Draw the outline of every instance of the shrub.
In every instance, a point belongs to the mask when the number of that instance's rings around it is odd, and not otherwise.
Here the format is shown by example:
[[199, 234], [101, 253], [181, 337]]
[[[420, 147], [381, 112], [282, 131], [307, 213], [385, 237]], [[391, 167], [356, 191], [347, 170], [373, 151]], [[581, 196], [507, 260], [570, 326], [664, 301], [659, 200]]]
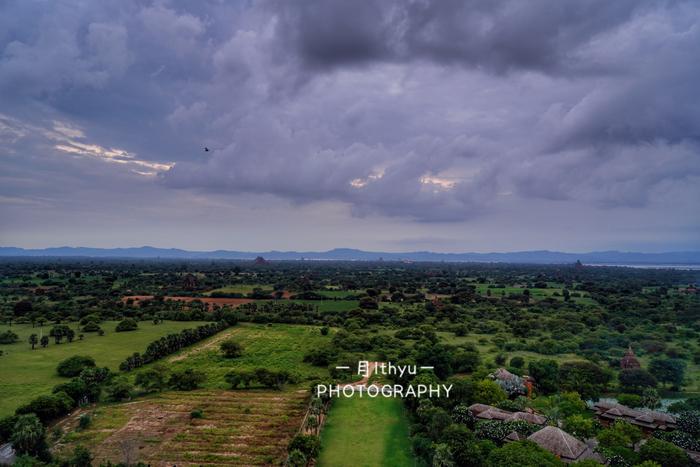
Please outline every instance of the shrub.
[[11, 344], [17, 342], [19, 339], [18, 335], [16, 334], [12, 331], [8, 330], [4, 332], [0, 332], [0, 344]]
[[91, 424], [92, 422], [91, 416], [88, 414], [84, 414], [79, 417], [78, 429], [81, 430], [87, 429]]
[[119, 323], [118, 324], [115, 329], [116, 332], [123, 332], [136, 330], [138, 328], [138, 324], [137, 323], [134, 319], [130, 318], [126, 318]]
[[68, 462], [71, 467], [91, 467], [94, 457], [88, 449], [81, 445], [77, 445], [74, 449], [73, 454]]
[[220, 348], [222, 352], [226, 358], [236, 358], [241, 356], [243, 352], [243, 346], [233, 339], [229, 339], [224, 341], [220, 344]]
[[204, 416], [202, 409], [195, 409], [190, 412], [190, 418], [193, 419], [202, 419]]
[[60, 376], [69, 377], [74, 377], [79, 375], [84, 369], [94, 367], [96, 366], [94, 359], [88, 356], [82, 356], [76, 355], [61, 361], [57, 367], [57, 372]]
[[83, 326], [82, 331], [85, 332], [98, 332], [102, 329], [101, 328], [96, 322], [89, 321]]

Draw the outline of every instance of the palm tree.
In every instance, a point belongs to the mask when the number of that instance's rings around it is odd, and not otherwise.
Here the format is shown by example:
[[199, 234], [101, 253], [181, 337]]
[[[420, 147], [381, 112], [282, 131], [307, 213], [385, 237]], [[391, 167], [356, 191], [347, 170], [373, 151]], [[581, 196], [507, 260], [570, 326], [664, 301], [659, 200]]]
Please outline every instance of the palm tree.
[[33, 351], [35, 348], [35, 346], [38, 342], [38, 336], [35, 334], [31, 334], [29, 337], [29, 342], [31, 345]]
[[45, 449], [45, 429], [36, 415], [32, 414], [22, 415], [19, 416], [14, 426], [11, 441], [16, 451], [21, 454], [38, 455], [42, 449]]

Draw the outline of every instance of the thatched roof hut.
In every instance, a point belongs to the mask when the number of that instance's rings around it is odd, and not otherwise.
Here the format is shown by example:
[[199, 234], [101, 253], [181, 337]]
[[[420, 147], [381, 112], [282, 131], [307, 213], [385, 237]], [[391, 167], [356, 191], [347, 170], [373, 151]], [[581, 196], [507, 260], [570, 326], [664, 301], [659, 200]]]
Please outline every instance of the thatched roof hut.
[[553, 426], [547, 426], [529, 436], [528, 440], [533, 441], [541, 447], [553, 453], [563, 461], [568, 463], [586, 459], [598, 459], [598, 456], [586, 444], [562, 430]]

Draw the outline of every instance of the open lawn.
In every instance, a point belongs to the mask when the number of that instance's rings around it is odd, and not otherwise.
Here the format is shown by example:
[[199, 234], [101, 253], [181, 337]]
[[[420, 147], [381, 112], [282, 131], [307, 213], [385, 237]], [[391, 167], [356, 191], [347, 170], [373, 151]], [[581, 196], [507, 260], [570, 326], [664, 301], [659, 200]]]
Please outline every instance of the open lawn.
[[[95, 456], [94, 465], [110, 462], [133, 463], [136, 459], [152, 466], [241, 465], [280, 465], [286, 456], [287, 444], [299, 428], [305, 412], [308, 391], [291, 389], [284, 391], [259, 390], [239, 391], [201, 390], [189, 392], [167, 392], [127, 403], [104, 405], [79, 411], [61, 423], [65, 435], [54, 444], [53, 451], [68, 455], [77, 444], [87, 445]], [[93, 421], [88, 429], [76, 431], [79, 414], [89, 412]], [[202, 410], [203, 417], [191, 419], [190, 412], [196, 409]]]
[[32, 328], [31, 324], [18, 324], [10, 326], [0, 326], [0, 331], [11, 330], [19, 336], [20, 341], [14, 344], [0, 346], [4, 353], [0, 358], [0, 417], [12, 414], [17, 406], [27, 402], [39, 395], [49, 394], [54, 386], [68, 380], [56, 374], [56, 367], [60, 361], [74, 355], [87, 355], [94, 358], [98, 366], [106, 366], [113, 370], [117, 369], [122, 360], [134, 352], [142, 352], [150, 342], [170, 333], [199, 326], [203, 322], [181, 322], [167, 321], [156, 326], [149, 322], [140, 322], [138, 330], [118, 333], [114, 331], [117, 322], [105, 322], [100, 325], [105, 332], [105, 336], [99, 336], [95, 333], [84, 333], [84, 340], [80, 341], [77, 336], [81, 333], [76, 322], [68, 325], [76, 331], [76, 339], [71, 343], [64, 342], [56, 346], [52, 338], [47, 348], [38, 347], [32, 351], [27, 339], [31, 333], [48, 335], [51, 326], [45, 325], [42, 330], [38, 327]]
[[[304, 355], [310, 350], [330, 341], [332, 335], [323, 336], [320, 332], [320, 327], [310, 326], [275, 324], [269, 326], [261, 324], [241, 323], [178, 353], [166, 359], [169, 368], [175, 370], [191, 368], [203, 371], [208, 375], [204, 384], [206, 388], [228, 389], [224, 376], [232, 370], [252, 370], [263, 367], [272, 370], [287, 370], [298, 378], [300, 382], [318, 378], [328, 377], [327, 369], [313, 366], [303, 362]], [[243, 345], [243, 354], [240, 358], [228, 359], [221, 354], [219, 346], [222, 341], [231, 338]]]
[[351, 398], [340, 398], [334, 401], [321, 435], [321, 451], [318, 461], [320, 467], [351, 466], [356, 467], [367, 466], [388, 466], [395, 467], [415, 465], [409, 442], [408, 422], [400, 399], [378, 397], [374, 398], [364, 397], [355, 397]]

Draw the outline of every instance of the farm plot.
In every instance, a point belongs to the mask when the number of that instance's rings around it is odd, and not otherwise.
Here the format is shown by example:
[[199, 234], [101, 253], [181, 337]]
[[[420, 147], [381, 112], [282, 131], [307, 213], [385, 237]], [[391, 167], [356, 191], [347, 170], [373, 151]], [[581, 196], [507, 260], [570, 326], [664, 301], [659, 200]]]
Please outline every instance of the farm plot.
[[[88, 429], [70, 432], [57, 442], [53, 450], [58, 453], [69, 453], [77, 444], [88, 445], [95, 456], [94, 465], [110, 462], [131, 464], [137, 460], [154, 466], [227, 465], [277, 465], [285, 459], [287, 443], [297, 431], [303, 418], [309, 394], [306, 390], [290, 390], [284, 391], [254, 390], [246, 391], [227, 391], [205, 390], [189, 392], [169, 392], [134, 402], [100, 407], [91, 412], [93, 423]], [[75, 414], [65, 422], [63, 428], [67, 432], [76, 426], [79, 414]], [[203, 418], [191, 418], [192, 410], [200, 410]]]

